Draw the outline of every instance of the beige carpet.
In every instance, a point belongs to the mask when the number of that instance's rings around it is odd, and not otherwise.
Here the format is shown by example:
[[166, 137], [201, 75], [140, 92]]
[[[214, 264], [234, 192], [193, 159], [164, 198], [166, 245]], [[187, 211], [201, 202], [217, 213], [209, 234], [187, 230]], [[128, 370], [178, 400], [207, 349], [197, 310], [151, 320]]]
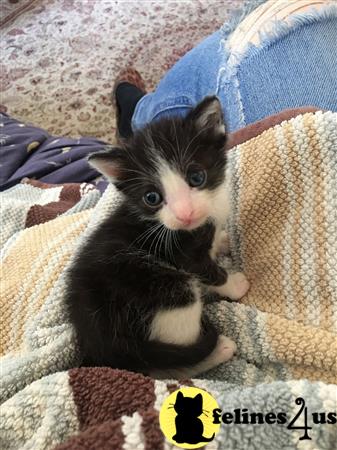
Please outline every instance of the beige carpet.
[[[10, 114], [47, 129], [52, 133], [72, 136], [91, 135], [110, 141], [114, 141], [114, 114], [110, 101], [110, 95], [113, 81], [120, 70], [130, 65], [138, 69], [145, 79], [148, 89], [152, 89], [168, 69], [187, 51], [223, 24], [237, 7], [242, 4], [242, 0], [131, 1], [93, 0], [35, 0], [31, 6], [2, 27], [1, 40], [1, 103]], [[14, 6], [20, 8], [28, 0], [20, 0]], [[8, 4], [11, 14], [14, 7]]]

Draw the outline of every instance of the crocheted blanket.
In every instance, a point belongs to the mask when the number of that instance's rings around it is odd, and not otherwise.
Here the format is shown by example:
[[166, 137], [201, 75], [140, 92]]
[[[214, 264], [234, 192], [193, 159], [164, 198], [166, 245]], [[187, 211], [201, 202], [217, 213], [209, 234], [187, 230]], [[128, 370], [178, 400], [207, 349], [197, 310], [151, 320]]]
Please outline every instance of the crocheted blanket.
[[[224, 411], [246, 410], [254, 412], [284, 412], [289, 420], [300, 410], [294, 399], [302, 397], [306, 402], [310, 440], [300, 440], [304, 430], [277, 424], [223, 424], [212, 442], [205, 446], [210, 449], [286, 449], [297, 448], [334, 449], [336, 440], [336, 427], [330, 423], [315, 424], [311, 414], [336, 411], [337, 300], [337, 113], [319, 111], [300, 114], [285, 121], [270, 121], [248, 127], [239, 136], [231, 136], [229, 158], [232, 212], [228, 225], [234, 267], [245, 271], [251, 283], [251, 291], [239, 302], [222, 301], [206, 305], [208, 314], [219, 330], [237, 342], [239, 352], [234, 359], [205, 374], [198, 380], [160, 381], [129, 372], [105, 368], [77, 368], [80, 360], [73, 329], [69, 323], [63, 301], [66, 286], [65, 273], [77, 250], [92, 232], [120, 201], [119, 195], [112, 185], [102, 195], [89, 184], [49, 185], [34, 181], [26, 181], [2, 193], [1, 247], [2, 251], [1, 348], [2, 385], [1, 389], [0, 448], [5, 449], [125, 449], [166, 449], [175, 448], [166, 441], [160, 429], [158, 416], [163, 400], [181, 385], [195, 385], [210, 392]], [[305, 423], [302, 413], [297, 422], [298, 426]]]

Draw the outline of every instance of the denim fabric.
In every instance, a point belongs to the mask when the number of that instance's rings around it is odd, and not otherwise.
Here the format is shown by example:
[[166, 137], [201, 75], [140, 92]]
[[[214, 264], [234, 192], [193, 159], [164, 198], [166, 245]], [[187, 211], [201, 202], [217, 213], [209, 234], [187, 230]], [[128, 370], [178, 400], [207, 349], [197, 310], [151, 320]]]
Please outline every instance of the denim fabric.
[[165, 115], [165, 116], [181, 114], [186, 114], [199, 100], [208, 95], [212, 95], [216, 92], [217, 80], [217, 76], [222, 58], [221, 44], [222, 36], [219, 30], [206, 39], [200, 44], [189, 52], [179, 61], [175, 65], [160, 82], [155, 92], [147, 94], [138, 103], [132, 119], [132, 129], [140, 128], [146, 124]]
[[224, 73], [223, 88], [219, 90], [220, 98], [230, 129], [237, 129], [285, 109], [309, 105], [328, 110], [337, 111], [337, 17], [331, 17], [320, 21], [309, 23], [287, 30], [286, 34], [280, 29], [281, 36], [259, 49], [254, 48], [250, 49], [237, 68], [236, 74], [233, 78], [227, 77], [228, 84], [225, 79], [228, 73]]
[[228, 34], [223, 30], [216, 32], [188, 53], [169, 71], [159, 84], [155, 92], [146, 95], [138, 103], [132, 119], [132, 129], [137, 129], [154, 120], [171, 115], [184, 115], [206, 95], [218, 95], [222, 104], [228, 130], [232, 131], [287, 108], [310, 105], [324, 109], [337, 110], [337, 8], [329, 8], [324, 12], [304, 14], [288, 26], [276, 25], [273, 35], [263, 38], [260, 47], [250, 46], [244, 56], [232, 66], [228, 62], [229, 56], [226, 51], [225, 44]]

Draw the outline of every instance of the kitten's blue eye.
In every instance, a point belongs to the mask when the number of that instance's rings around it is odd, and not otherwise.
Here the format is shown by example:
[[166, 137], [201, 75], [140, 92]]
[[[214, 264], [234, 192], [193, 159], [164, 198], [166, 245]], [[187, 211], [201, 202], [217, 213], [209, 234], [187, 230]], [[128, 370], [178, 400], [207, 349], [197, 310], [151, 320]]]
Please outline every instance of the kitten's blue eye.
[[203, 185], [205, 183], [206, 179], [206, 172], [203, 170], [197, 170], [199, 171], [194, 171], [189, 173], [188, 176], [188, 182], [191, 187], [199, 187]]
[[160, 193], [154, 191], [152, 192], [148, 192], [144, 194], [143, 198], [145, 203], [149, 206], [155, 207], [156, 206], [160, 205], [162, 201], [162, 197]]

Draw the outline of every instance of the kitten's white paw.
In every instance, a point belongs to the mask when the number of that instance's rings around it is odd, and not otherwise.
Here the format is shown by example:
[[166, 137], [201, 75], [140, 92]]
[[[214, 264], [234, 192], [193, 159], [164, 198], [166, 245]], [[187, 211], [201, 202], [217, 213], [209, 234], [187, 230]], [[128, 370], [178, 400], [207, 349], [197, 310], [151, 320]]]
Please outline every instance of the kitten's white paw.
[[220, 364], [225, 362], [231, 359], [236, 352], [237, 348], [236, 344], [232, 340], [227, 337], [223, 335], [220, 335], [216, 346], [212, 353], [212, 358], [214, 354], [214, 360], [216, 364]]
[[213, 287], [212, 290], [216, 292], [220, 295], [224, 297], [228, 297], [233, 300], [237, 300], [241, 298], [246, 294], [249, 289], [250, 285], [245, 275], [241, 272], [236, 272], [238, 273], [229, 274], [226, 283], [220, 286]]
[[250, 284], [246, 277], [244, 273], [240, 272], [238, 272], [233, 274], [229, 274], [226, 285], [227, 283], [229, 290], [229, 298], [234, 299], [232, 300], [237, 300], [243, 297], [248, 291], [250, 287]]

